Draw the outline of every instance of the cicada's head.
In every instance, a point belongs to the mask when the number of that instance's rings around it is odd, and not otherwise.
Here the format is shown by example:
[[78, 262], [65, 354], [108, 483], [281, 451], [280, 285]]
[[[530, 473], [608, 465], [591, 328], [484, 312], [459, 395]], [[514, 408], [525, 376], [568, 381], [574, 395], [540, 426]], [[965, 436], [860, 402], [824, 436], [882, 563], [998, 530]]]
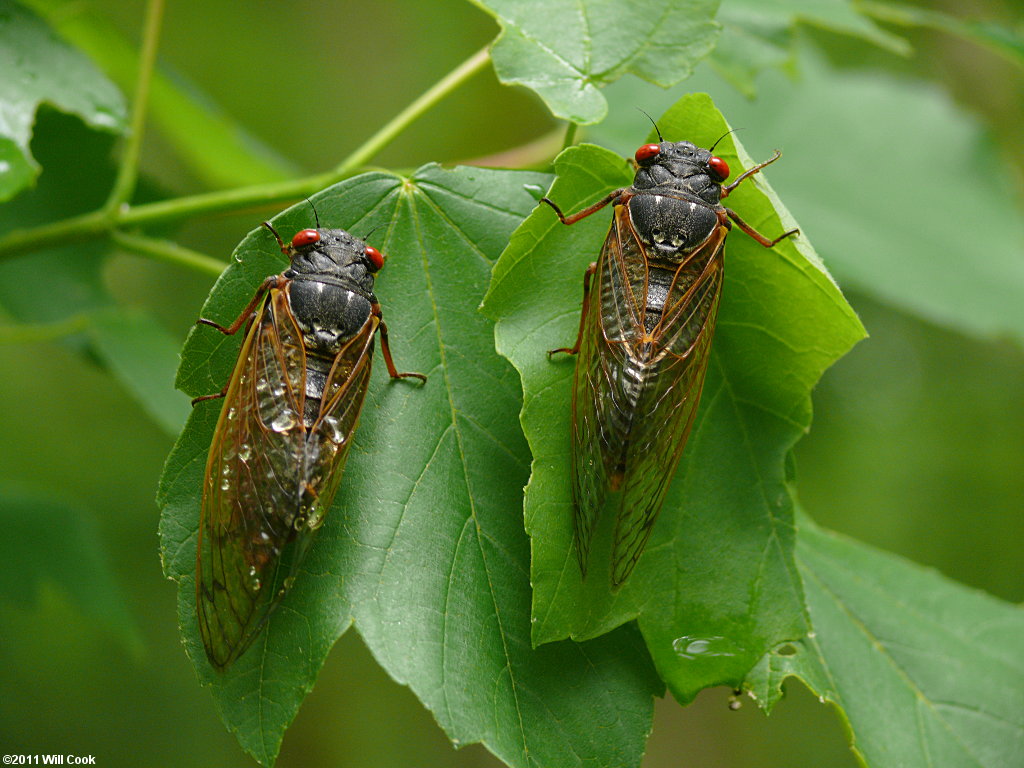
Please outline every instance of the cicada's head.
[[281, 248], [291, 261], [291, 266], [285, 276], [292, 277], [299, 275], [334, 278], [353, 283], [368, 292], [372, 292], [375, 274], [384, 266], [384, 256], [376, 248], [340, 229], [304, 229], [295, 234], [290, 243]]
[[712, 151], [698, 147], [689, 141], [645, 144], [636, 150], [635, 157], [637, 168], [633, 185], [635, 189], [648, 191], [664, 187], [667, 194], [673, 189], [693, 195], [715, 206], [719, 203], [722, 189], [721, 184], [729, 177], [729, 169], [725, 160], [713, 155]]

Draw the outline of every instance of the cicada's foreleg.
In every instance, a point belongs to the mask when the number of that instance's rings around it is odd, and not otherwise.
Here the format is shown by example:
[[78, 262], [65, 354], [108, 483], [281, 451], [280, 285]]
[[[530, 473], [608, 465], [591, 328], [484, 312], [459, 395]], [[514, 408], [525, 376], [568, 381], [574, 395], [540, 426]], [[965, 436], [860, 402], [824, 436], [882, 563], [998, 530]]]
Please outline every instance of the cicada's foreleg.
[[726, 197], [743, 181], [747, 178], [759, 172], [764, 168], [777, 160], [782, 156], [780, 150], [775, 150], [773, 156], [767, 160], [749, 169], [742, 174], [730, 184], [722, 188], [721, 200]]
[[[232, 324], [226, 327], [219, 324], [214, 321], [203, 318], [197, 319], [197, 324], [207, 325], [216, 329], [226, 335], [234, 335], [244, 325], [251, 320], [256, 309], [269, 289], [279, 286], [280, 275], [274, 275], [267, 278], [260, 286], [253, 298]], [[218, 393], [196, 397], [191, 401], [192, 407], [201, 402], [226, 397], [228, 384], [225, 384], [224, 388]]]
[[612, 202], [620, 203], [619, 199], [625, 191], [624, 187], [623, 189], [614, 190], [605, 197], [592, 205], [566, 217], [558, 205], [546, 197], [542, 198], [540, 202], [545, 203], [551, 207], [563, 225], [571, 225], [588, 216], [600, 210]]
[[588, 267], [584, 275], [584, 284], [583, 299], [580, 322], [577, 337], [574, 345], [569, 348], [560, 348], [548, 351], [549, 360], [554, 353], [567, 353], [573, 355], [578, 354], [583, 336], [585, 324], [589, 309], [592, 278], [596, 271], [597, 267], [597, 263], [593, 261]]
[[[789, 230], [772, 240], [760, 233], [748, 224], [733, 210], [726, 208], [725, 210], [729, 218], [739, 226], [739, 228], [765, 247], [772, 247], [783, 239], [798, 233], [798, 229]], [[722, 187], [722, 200], [743, 181], [747, 178], [759, 172], [764, 168], [777, 160], [781, 157], [781, 152], [776, 150], [771, 158], [749, 169], [743, 173], [729, 185]]]
[[279, 282], [283, 279], [278, 275], [274, 275], [265, 279], [250, 302], [230, 326], [225, 327], [214, 321], [203, 318], [197, 319], [197, 324], [207, 325], [216, 329], [226, 335], [234, 335], [251, 317], [268, 290], [275, 287], [279, 287]]

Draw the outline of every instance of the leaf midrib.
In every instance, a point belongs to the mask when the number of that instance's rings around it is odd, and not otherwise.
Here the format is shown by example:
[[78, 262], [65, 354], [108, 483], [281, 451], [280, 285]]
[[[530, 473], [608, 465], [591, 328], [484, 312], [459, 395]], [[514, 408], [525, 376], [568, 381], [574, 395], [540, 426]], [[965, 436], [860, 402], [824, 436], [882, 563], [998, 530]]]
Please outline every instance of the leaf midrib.
[[[880, 655], [914, 695], [917, 701], [925, 706], [953, 739], [963, 750], [965, 755], [971, 758], [979, 768], [984, 768], [985, 764], [981, 760], [965, 743], [949, 721], [938, 712], [932, 702], [925, 694], [910, 675], [887, 650], [885, 645], [852, 610], [839, 594], [833, 591], [806, 560], [802, 559], [805, 574], [812, 578], [822, 593], [829, 597], [840, 611]], [[926, 745], [927, 739], [919, 721], [918, 726], [918, 733], [923, 748], [927, 751]], [[832, 678], [831, 671], [823, 653], [819, 649], [819, 655], [823, 664], [829, 671], [829, 677]]]
[[[429, 303], [434, 317], [439, 355], [451, 417], [451, 428], [455, 434], [461, 467], [469, 504], [469, 518], [473, 520], [476, 531], [476, 540], [484, 566], [484, 570], [501, 641], [503, 654], [515, 705], [524, 757], [529, 761], [529, 751], [525, 724], [514, 674], [504, 626], [499, 608], [486, 552], [483, 546], [481, 529], [472, 487], [458, 410], [454, 401], [450, 370], [448, 365], [440, 310], [435, 293], [434, 283], [416, 200], [420, 196], [430, 205], [429, 197], [414, 187], [412, 194], [407, 197], [412, 217], [416, 241], [419, 245]], [[465, 233], [448, 218], [443, 219], [463, 238], [468, 240]], [[442, 685], [446, 709], [450, 710], [446, 685]], [[455, 569], [456, 561], [454, 557], [449, 573], [449, 584]], [[446, 637], [442, 642], [442, 648], [447, 647]], [[441, 673], [444, 679], [446, 669], [442, 666]], [[487, 263], [487, 259], [480, 253], [481, 258]], [[455, 726], [455, 721], [451, 720], [451, 725]]]

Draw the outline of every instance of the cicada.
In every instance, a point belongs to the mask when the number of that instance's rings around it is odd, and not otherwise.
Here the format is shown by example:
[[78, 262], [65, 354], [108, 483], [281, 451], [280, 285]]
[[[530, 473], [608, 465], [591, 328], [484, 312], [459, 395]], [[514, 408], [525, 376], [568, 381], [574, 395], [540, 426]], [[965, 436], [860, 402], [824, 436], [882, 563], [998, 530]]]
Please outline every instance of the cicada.
[[575, 345], [550, 351], [577, 355], [572, 401], [571, 470], [574, 539], [582, 576], [586, 575], [596, 524], [605, 506], [616, 507], [610, 569], [612, 587], [617, 590], [631, 574], [643, 552], [684, 449], [701, 394], [722, 290], [724, 242], [733, 223], [767, 248], [798, 232], [793, 229], [772, 240], [762, 235], [721, 203], [740, 183], [780, 157], [780, 152], [723, 186], [730, 173], [726, 161], [688, 141], [666, 142], [642, 145], [635, 153], [636, 172], [633, 184], [572, 215], [565, 217], [556, 204], [544, 197], [564, 225], [571, 225], [612, 203], [612, 223], [599, 258], [585, 271], [582, 314]]
[[426, 378], [419, 373], [399, 373], [394, 366], [379, 303], [374, 294], [374, 280], [385, 259], [377, 249], [339, 229], [303, 229], [286, 245], [271, 225], [265, 223], [291, 264], [285, 272], [268, 277], [232, 325], [225, 327], [204, 318], [198, 321], [231, 336], [245, 326], [245, 337], [230, 379], [220, 394], [195, 399], [225, 398], [209, 452], [203, 487], [196, 564], [196, 594], [199, 629], [210, 663], [224, 670], [250, 646], [291, 584], [336, 494], [370, 379], [374, 338], [379, 331], [384, 361], [391, 379]]

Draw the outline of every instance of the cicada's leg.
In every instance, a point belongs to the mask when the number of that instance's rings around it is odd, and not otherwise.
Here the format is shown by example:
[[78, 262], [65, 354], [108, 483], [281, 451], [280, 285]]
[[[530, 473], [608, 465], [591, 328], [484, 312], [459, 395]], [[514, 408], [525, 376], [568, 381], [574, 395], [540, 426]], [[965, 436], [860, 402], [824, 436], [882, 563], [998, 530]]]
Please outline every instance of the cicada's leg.
[[268, 290], [278, 286], [279, 281], [283, 278], [279, 275], [274, 275], [269, 277], [261, 284], [253, 298], [230, 326], [225, 327], [212, 320], [201, 318], [197, 320], [197, 324], [203, 324], [214, 328], [226, 335], [234, 335], [250, 318]]
[[[747, 223], [733, 210], [726, 208], [725, 210], [730, 219], [737, 224], [739, 228], [765, 247], [772, 247], [780, 241], [799, 232], [798, 228], [790, 230], [772, 240], [761, 234]], [[781, 152], [776, 150], [771, 158], [747, 170], [730, 184], [722, 188], [722, 200], [743, 181], [777, 160], [781, 157]]]
[[[226, 335], [233, 335], [252, 318], [254, 312], [259, 305], [268, 290], [277, 286], [280, 279], [280, 275], [274, 275], [267, 278], [260, 286], [253, 298], [232, 324], [226, 327], [219, 324], [214, 321], [203, 318], [197, 319], [197, 324], [207, 325], [216, 329]], [[227, 385], [225, 384], [224, 388], [218, 393], [196, 397], [190, 402], [194, 406], [199, 402], [226, 397]]]
[[604, 198], [590, 206], [568, 216], [565, 216], [558, 205], [546, 197], [542, 198], [540, 202], [548, 204], [555, 212], [562, 224], [567, 225], [571, 225], [584, 218], [602, 209], [610, 203], [619, 202], [618, 200], [626, 190], [623, 188], [611, 192]]
[[569, 348], [560, 348], [548, 351], [548, 357], [556, 353], [567, 353], [573, 355], [578, 354], [582, 340], [584, 329], [589, 308], [592, 278], [596, 271], [597, 267], [597, 263], [593, 261], [588, 267], [584, 275], [584, 281], [583, 302], [581, 312], [580, 322], [576, 340], [573, 346]]
[[393, 360], [390, 349], [388, 334], [386, 325], [383, 320], [379, 303], [372, 306], [372, 314], [379, 319], [379, 323], [378, 327], [381, 339], [381, 349], [389, 375], [393, 379], [416, 378], [423, 382], [427, 382], [427, 377], [421, 373], [409, 372], [398, 372]]
[[749, 169], [742, 174], [730, 184], [722, 188], [721, 200], [726, 197], [745, 179], [757, 173], [764, 168], [777, 160], [781, 157], [781, 151], [775, 150], [773, 156], [767, 160]]
[[748, 224], [733, 210], [726, 208], [726, 212], [730, 219], [737, 224], [739, 228], [765, 247], [772, 247], [782, 240], [800, 232], [795, 228], [785, 232], [774, 239], [770, 239], [760, 233]]
[[227, 389], [227, 384], [220, 392], [214, 394], [201, 396], [191, 399], [191, 405], [194, 406], [200, 402], [226, 397]]

